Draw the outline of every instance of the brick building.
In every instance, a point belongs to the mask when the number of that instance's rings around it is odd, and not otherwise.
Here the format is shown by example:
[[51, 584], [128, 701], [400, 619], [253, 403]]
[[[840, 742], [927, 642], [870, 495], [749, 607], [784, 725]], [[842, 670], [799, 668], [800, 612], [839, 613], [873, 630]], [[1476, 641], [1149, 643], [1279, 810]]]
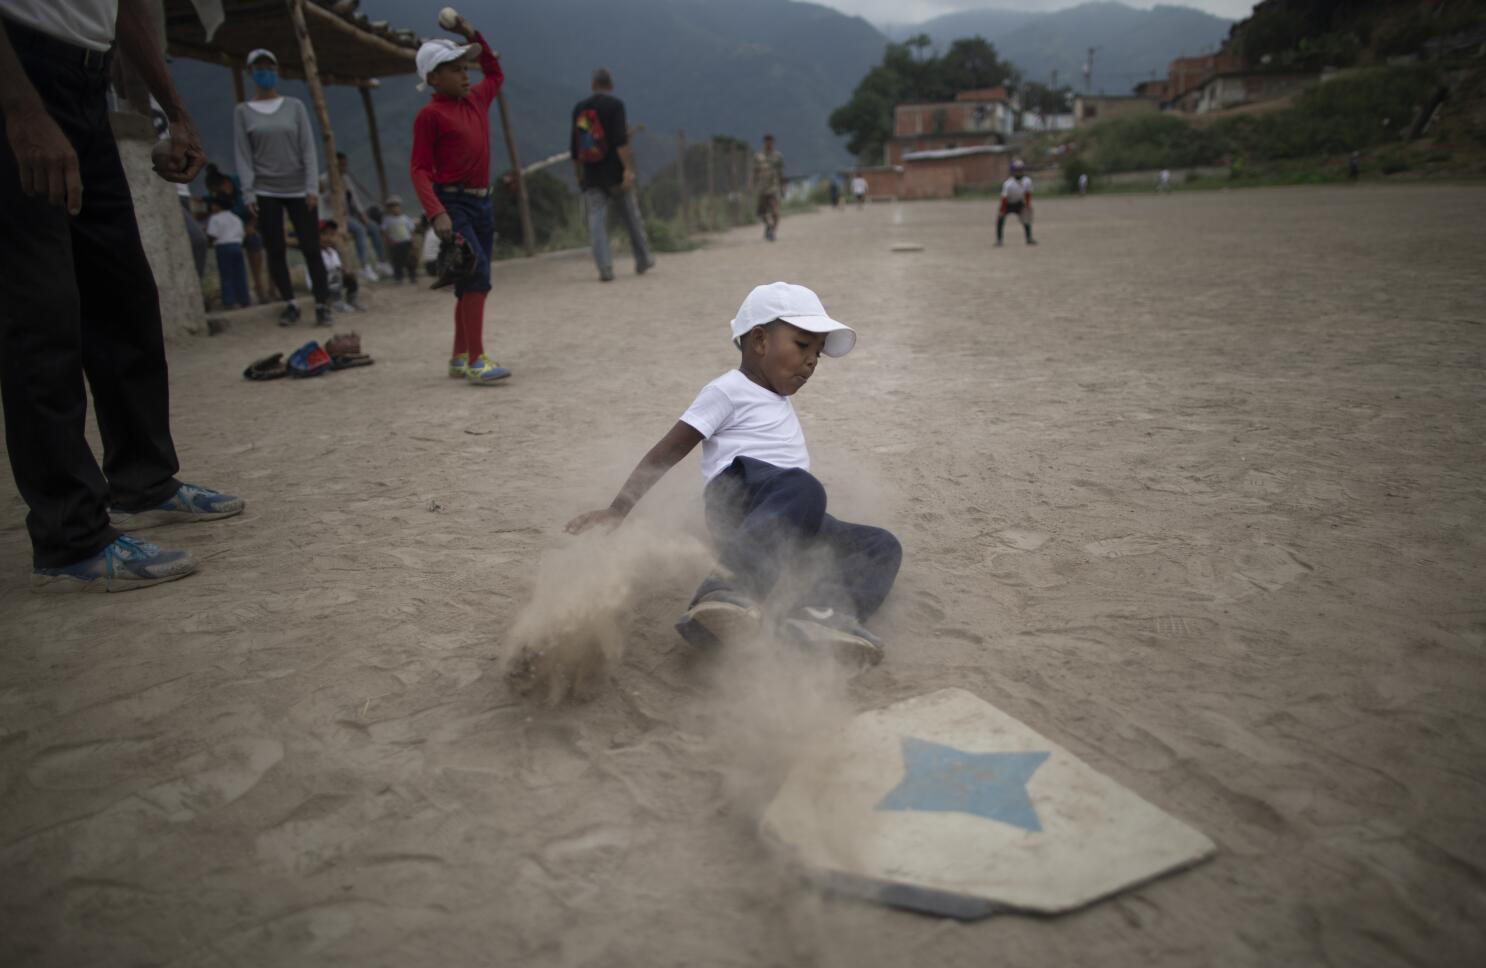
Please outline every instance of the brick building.
[[894, 132], [886, 147], [887, 165], [899, 165], [909, 153], [1005, 144], [1013, 132], [1016, 109], [1005, 89], [999, 87], [960, 92], [952, 102], [901, 104], [894, 109]]

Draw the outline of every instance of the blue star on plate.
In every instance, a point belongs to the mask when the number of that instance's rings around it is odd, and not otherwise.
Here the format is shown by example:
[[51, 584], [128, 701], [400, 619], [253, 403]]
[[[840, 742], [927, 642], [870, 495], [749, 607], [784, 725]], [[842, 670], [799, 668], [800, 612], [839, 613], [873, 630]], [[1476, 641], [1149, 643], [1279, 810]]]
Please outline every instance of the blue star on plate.
[[893, 810], [967, 813], [1035, 832], [1043, 830], [1027, 792], [1027, 784], [1035, 771], [1050, 756], [1050, 752], [975, 753], [920, 739], [905, 736], [901, 741], [905, 772], [901, 782], [876, 805], [877, 810]]

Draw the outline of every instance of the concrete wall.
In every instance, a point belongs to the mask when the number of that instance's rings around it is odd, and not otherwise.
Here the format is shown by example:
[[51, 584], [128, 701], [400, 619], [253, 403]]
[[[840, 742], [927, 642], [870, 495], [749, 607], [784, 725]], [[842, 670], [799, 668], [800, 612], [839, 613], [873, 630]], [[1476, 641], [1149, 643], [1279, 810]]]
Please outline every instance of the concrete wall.
[[1153, 113], [1160, 110], [1160, 102], [1148, 98], [1136, 97], [1114, 97], [1077, 95], [1074, 101], [1075, 127], [1084, 127], [1112, 117], [1124, 116], [1139, 113]]
[[201, 286], [196, 271], [176, 187], [153, 174], [151, 152], [157, 136], [147, 117], [132, 113], [114, 113], [110, 118], [130, 186], [140, 232], [159, 293], [163, 328], [167, 339], [204, 332], [206, 327]]

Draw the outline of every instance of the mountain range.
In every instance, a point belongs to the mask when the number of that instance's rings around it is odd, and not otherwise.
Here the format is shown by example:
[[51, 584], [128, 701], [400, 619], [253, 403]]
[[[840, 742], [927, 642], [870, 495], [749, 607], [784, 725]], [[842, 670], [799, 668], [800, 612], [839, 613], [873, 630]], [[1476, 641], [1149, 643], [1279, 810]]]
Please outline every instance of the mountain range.
[[1166, 75], [1169, 62], [1179, 56], [1189, 56], [1216, 50], [1234, 23], [1188, 7], [1159, 5], [1142, 11], [1116, 2], [1092, 2], [1048, 13], [992, 9], [972, 10], [943, 15], [919, 24], [890, 26], [886, 30], [891, 39], [900, 41], [917, 34], [927, 34], [934, 46], [944, 50], [955, 38], [981, 35], [994, 45], [1000, 57], [1014, 64], [1026, 80], [1048, 84], [1056, 70], [1058, 85], [1084, 92], [1083, 68], [1090, 47], [1095, 48], [1091, 92], [1115, 95], [1129, 94], [1136, 82]]
[[[570, 107], [587, 93], [592, 68], [610, 68], [632, 124], [645, 126], [635, 145], [643, 178], [674, 160], [678, 129], [694, 141], [725, 134], [755, 145], [766, 130], [776, 134], [791, 174], [822, 171], [850, 164], [851, 158], [825, 121], [832, 109], [847, 101], [860, 78], [880, 60], [889, 36], [865, 20], [817, 4], [777, 0], [462, 0], [460, 9], [501, 55], [513, 128], [524, 164], [566, 150]], [[1214, 44], [1229, 23], [1183, 7], [1134, 10], [1117, 3], [1094, 3], [1054, 13], [1036, 14], [988, 10], [944, 16], [894, 34], [926, 32], [938, 43], [977, 33], [987, 38], [1030, 79], [1044, 80], [1055, 66], [1062, 82], [1073, 80], [1085, 46], [1097, 46], [1095, 86], [1121, 93], [1175, 56]], [[224, 68], [179, 58], [171, 66], [211, 156], [231, 169], [232, 84]], [[374, 97], [392, 191], [409, 193], [406, 168], [413, 116], [428, 97], [412, 74], [385, 78]], [[375, 186], [367, 125], [357, 92], [332, 86], [327, 96], [339, 146], [351, 156], [353, 171], [367, 186]], [[363, 0], [361, 12], [429, 36], [444, 36], [433, 21], [435, 7], [424, 0]], [[508, 165], [498, 134], [493, 134], [493, 176]], [[285, 82], [284, 93], [305, 98], [303, 84]], [[554, 170], [567, 178], [565, 163]]]

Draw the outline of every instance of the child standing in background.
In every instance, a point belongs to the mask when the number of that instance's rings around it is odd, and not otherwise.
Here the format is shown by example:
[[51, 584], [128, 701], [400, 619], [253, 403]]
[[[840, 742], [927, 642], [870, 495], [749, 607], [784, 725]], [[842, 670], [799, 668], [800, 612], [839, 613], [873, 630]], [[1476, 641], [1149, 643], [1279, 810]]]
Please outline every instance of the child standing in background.
[[386, 207], [380, 225], [386, 241], [395, 281], [400, 281], [406, 276], [408, 284], [416, 283], [417, 271], [416, 260], [413, 253], [415, 224], [412, 218], [403, 212], [400, 196], [388, 196], [385, 202]]
[[206, 235], [215, 248], [219, 274], [221, 300], [224, 308], [251, 306], [243, 244], [245, 235], [243, 221], [224, 207], [223, 200], [213, 196], [209, 201], [210, 216], [206, 228]]
[[[483, 345], [484, 306], [490, 287], [490, 257], [495, 231], [489, 180], [490, 141], [488, 111], [504, 79], [499, 63], [485, 40], [462, 16], [451, 29], [471, 43], [461, 46], [445, 39], [424, 42], [416, 56], [417, 73], [435, 93], [416, 116], [409, 173], [420, 201], [440, 240], [450, 241], [457, 232], [474, 254], [474, 270], [455, 282], [455, 332], [448, 376], [466, 380], [472, 385], [488, 385], [510, 376], [510, 371], [488, 358]], [[484, 76], [478, 85], [471, 86], [465, 59], [476, 52]]]

